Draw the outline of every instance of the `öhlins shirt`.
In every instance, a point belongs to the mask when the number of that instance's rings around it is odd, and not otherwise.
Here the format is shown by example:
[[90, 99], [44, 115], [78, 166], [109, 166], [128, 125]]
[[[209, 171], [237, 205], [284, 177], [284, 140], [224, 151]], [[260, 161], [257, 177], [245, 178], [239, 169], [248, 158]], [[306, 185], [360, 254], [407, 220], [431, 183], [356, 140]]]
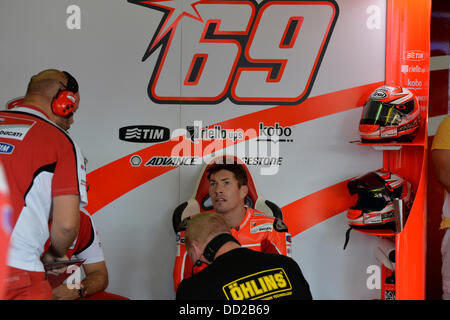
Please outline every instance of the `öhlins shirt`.
[[[292, 245], [291, 236], [288, 231], [287, 227], [284, 222], [274, 217], [268, 216], [252, 208], [247, 208], [245, 216], [239, 226], [231, 229], [232, 236], [237, 239], [242, 246], [256, 251], [285, 255], [291, 257]], [[187, 255], [187, 250], [184, 242], [185, 230], [180, 230], [177, 235], [177, 255], [175, 261], [173, 275], [175, 292], [182, 279], [186, 279], [190, 277], [193, 269], [197, 274], [205, 266], [194, 267], [192, 262]]]
[[176, 296], [176, 300], [267, 300], [278, 299], [301, 300], [311, 300], [312, 298], [309, 286], [296, 262], [292, 259], [283, 255], [264, 253], [244, 248], [239, 248], [230, 251], [216, 258], [214, 262], [206, 268], [188, 279], [184, 279], [179, 285]]

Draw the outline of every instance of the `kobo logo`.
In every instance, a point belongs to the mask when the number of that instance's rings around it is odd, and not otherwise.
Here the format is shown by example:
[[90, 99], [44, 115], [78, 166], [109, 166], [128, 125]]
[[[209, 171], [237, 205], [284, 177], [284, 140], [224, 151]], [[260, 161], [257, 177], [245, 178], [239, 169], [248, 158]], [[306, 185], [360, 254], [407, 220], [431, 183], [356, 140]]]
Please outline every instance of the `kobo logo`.
[[280, 142], [293, 142], [293, 139], [288, 138], [290, 137], [292, 133], [292, 129], [290, 127], [286, 126], [287, 127], [280, 126], [278, 122], [273, 126], [265, 126], [263, 122], [259, 122], [259, 137], [261, 137], [257, 139], [257, 141]]
[[[316, 1], [266, 0], [259, 3], [254, 0], [147, 0], [128, 0], [128, 2], [164, 12], [164, 16], [155, 32], [147, 50], [142, 58], [143, 62], [159, 48], [159, 55], [148, 85], [148, 95], [154, 102], [164, 104], [217, 104], [227, 99], [236, 104], [292, 105], [300, 103], [307, 98], [311, 90], [336, 22], [339, 9], [335, 0], [322, 0]], [[189, 37], [181, 37], [182, 30]], [[181, 22], [183, 27], [177, 28]]]
[[119, 129], [119, 139], [125, 141], [129, 142], [144, 143], [148, 143], [161, 142], [166, 141], [170, 139], [170, 130], [167, 128], [159, 126], [145, 125], [137, 125], [133, 126], [129, 126], [125, 127]]

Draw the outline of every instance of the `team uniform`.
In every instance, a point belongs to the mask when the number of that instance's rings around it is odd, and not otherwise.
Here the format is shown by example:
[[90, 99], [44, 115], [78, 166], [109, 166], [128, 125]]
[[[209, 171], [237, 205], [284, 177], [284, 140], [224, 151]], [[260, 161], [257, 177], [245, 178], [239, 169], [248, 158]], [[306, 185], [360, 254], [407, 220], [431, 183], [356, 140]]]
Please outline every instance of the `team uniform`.
[[[442, 218], [443, 218], [440, 227], [442, 229], [446, 229], [444, 237], [442, 241], [441, 251], [442, 255], [442, 267], [443, 295], [444, 299], [450, 299], [450, 230], [450, 194], [445, 190], [445, 198], [443, 207]], [[431, 150], [439, 149], [443, 149], [450, 150], [450, 116], [447, 116], [441, 123], [437, 131], [433, 140], [432, 146]]]
[[312, 300], [310, 289], [297, 263], [292, 259], [286, 256], [259, 252], [245, 248], [237, 248], [220, 255], [205, 269], [188, 279], [184, 279], [179, 285], [176, 296], [176, 300], [274, 300]]
[[[84, 209], [80, 209], [80, 223], [79, 234], [67, 251], [66, 254], [69, 259], [79, 259], [83, 260], [83, 264], [86, 265], [104, 261], [104, 254], [99, 234], [90, 215]], [[127, 300], [123, 297], [105, 291], [101, 291], [84, 298], [78, 298], [84, 300]], [[53, 288], [54, 287], [59, 286], [67, 275], [63, 274], [61, 280], [60, 276], [52, 278], [50, 276], [49, 280]], [[50, 247], [50, 238], [45, 245], [45, 251]], [[50, 221], [49, 228], [51, 225]]]
[[[285, 224], [280, 220], [276, 218], [268, 216], [251, 208], [247, 208], [244, 218], [240, 225], [231, 229], [232, 236], [237, 239], [242, 246], [257, 251], [291, 256], [291, 237]], [[194, 266], [192, 262], [187, 255], [187, 252], [184, 240], [185, 232], [183, 229], [177, 233], [177, 252], [173, 274], [175, 291], [182, 280], [190, 277], [193, 273], [197, 273], [206, 266]]]
[[[78, 146], [64, 130], [49, 120], [43, 112], [32, 106], [17, 106], [13, 110], [0, 112], [0, 158], [3, 163], [9, 185], [13, 213], [11, 221], [12, 229], [9, 252], [8, 263], [10, 274], [7, 286], [11, 291], [6, 298], [42, 299], [48, 298], [49, 286], [45, 278], [44, 268], [41, 259], [45, 243], [49, 237], [49, 223], [52, 201], [52, 197], [64, 195], [80, 195], [80, 201], [83, 206], [87, 204], [86, 184], [86, 172], [84, 158]], [[31, 280], [36, 283], [36, 287], [24, 285]]]

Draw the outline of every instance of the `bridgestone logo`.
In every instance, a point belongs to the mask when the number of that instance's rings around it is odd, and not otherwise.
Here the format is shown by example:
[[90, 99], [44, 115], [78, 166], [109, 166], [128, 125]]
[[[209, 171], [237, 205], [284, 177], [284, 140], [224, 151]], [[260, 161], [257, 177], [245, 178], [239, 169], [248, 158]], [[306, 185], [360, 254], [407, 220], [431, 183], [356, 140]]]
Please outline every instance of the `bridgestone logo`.
[[161, 142], [166, 141], [170, 139], [170, 130], [167, 128], [159, 126], [143, 125], [136, 126], [132, 126], [124, 127], [119, 129], [119, 139], [125, 141], [129, 142], [144, 143], [150, 143]]

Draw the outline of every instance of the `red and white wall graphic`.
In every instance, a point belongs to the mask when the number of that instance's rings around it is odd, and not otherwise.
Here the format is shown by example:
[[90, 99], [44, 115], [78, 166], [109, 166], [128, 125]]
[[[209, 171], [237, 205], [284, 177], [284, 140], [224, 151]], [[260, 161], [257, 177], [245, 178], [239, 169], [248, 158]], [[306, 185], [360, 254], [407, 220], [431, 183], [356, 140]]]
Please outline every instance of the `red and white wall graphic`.
[[[227, 98], [232, 100], [235, 104], [296, 104], [304, 100], [310, 91], [338, 16], [338, 7], [334, 1], [265, 1], [259, 4], [253, 1], [153, 1], [141, 1], [131, 0], [128, 2], [164, 12], [164, 16], [161, 21], [144, 56], [143, 62], [161, 46], [156, 64], [151, 77], [148, 93], [152, 100], [158, 103], [215, 104]], [[182, 53], [180, 58], [180, 50], [174, 43], [182, 37]], [[181, 68], [180, 73], [172, 70], [177, 64]]]
[[387, 0], [260, 1], [242, 0], [94, 1], [80, 0], [73, 4], [52, 0], [24, 5], [14, 2], [3, 4], [0, 13], [2, 51], [0, 85], [1, 104], [23, 95], [29, 78], [42, 69], [54, 67], [68, 71], [79, 80], [81, 101], [70, 133], [81, 147], [88, 161], [89, 204], [86, 208], [93, 217], [101, 236], [110, 277], [109, 291], [134, 299], [173, 299], [172, 270], [176, 254], [175, 239], [171, 224], [173, 209], [190, 197], [205, 161], [221, 153], [237, 155], [247, 164], [259, 193], [282, 208], [286, 222], [292, 234], [293, 257], [300, 265], [315, 299], [375, 299], [381, 297], [381, 270], [373, 252], [379, 237], [354, 232], [346, 251], [342, 249], [347, 228], [345, 211], [355, 200], [346, 192], [346, 180], [383, 167], [383, 152], [348, 142], [359, 140], [358, 127], [363, 105], [369, 94], [385, 82]]

